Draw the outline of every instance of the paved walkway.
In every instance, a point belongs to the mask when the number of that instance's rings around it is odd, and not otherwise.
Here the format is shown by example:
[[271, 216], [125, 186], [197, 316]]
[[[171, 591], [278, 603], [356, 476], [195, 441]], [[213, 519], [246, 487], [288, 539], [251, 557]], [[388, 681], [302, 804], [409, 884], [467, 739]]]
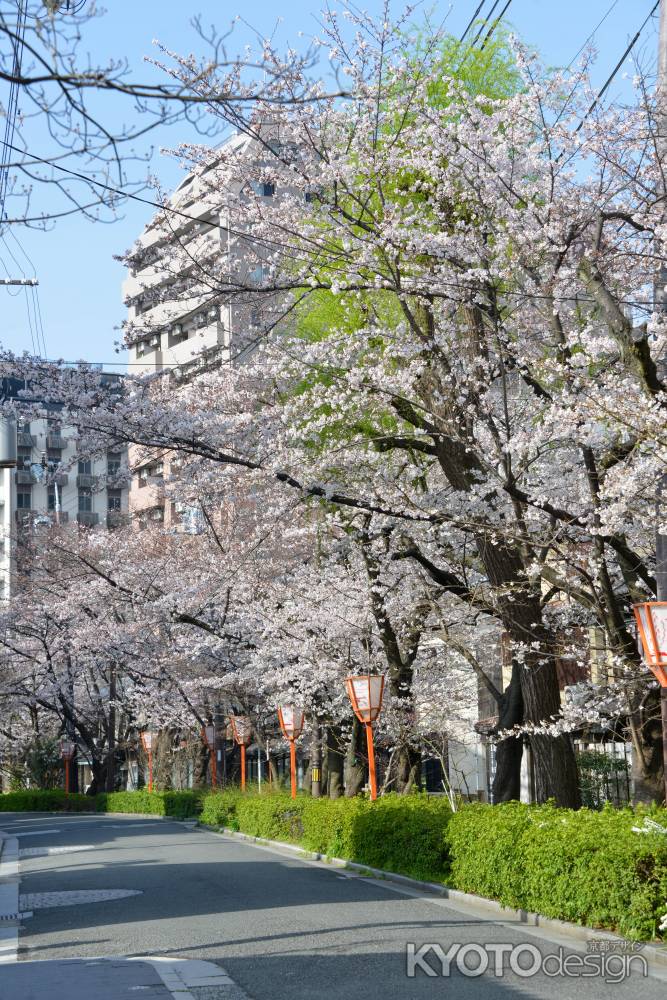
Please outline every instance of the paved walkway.
[[238, 988], [219, 966], [203, 961], [166, 961], [158, 958], [137, 960], [117, 958], [71, 959], [3, 964], [0, 974], [0, 1000], [132, 1000], [136, 997], [159, 1000], [247, 1000], [247, 995]]

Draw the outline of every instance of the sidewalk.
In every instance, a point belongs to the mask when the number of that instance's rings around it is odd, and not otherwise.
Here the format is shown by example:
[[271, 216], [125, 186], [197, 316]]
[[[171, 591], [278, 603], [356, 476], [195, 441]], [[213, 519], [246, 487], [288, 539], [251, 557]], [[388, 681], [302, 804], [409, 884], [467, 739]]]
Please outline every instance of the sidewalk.
[[0, 972], [0, 1000], [132, 1000], [137, 994], [150, 1000], [248, 1000], [247, 996], [216, 964], [195, 960], [169, 960], [157, 958], [126, 959], [113, 957], [4, 963]]

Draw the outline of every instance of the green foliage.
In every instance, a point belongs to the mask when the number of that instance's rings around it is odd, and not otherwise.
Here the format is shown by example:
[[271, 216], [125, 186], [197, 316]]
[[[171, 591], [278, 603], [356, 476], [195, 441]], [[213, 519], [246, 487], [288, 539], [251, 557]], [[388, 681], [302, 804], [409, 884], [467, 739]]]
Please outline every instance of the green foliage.
[[197, 816], [201, 808], [202, 792], [194, 791], [158, 791], [148, 792], [145, 788], [138, 791], [124, 791], [100, 794], [95, 798], [97, 812], [138, 813], [185, 818]]
[[0, 796], [0, 811], [86, 811], [140, 813], [187, 818], [197, 816], [205, 824], [237, 830], [253, 836], [301, 845], [306, 849], [418, 878], [445, 882], [461, 890], [497, 900], [504, 905], [536, 912], [545, 916], [617, 931], [630, 939], [647, 940], [657, 937], [659, 921], [667, 908], [667, 833], [634, 833], [632, 827], [641, 827], [646, 815], [667, 829], [667, 810], [613, 809], [572, 811], [548, 805], [534, 807], [514, 802], [496, 806], [468, 804], [453, 814], [446, 799], [419, 795], [387, 795], [372, 803], [365, 798], [315, 799], [300, 794], [295, 801], [286, 793], [243, 793], [235, 789], [221, 792], [118, 792], [89, 797], [77, 794], [67, 797], [59, 790], [10, 792]]
[[[606, 808], [601, 811], [556, 809], [553, 805], [537, 806], [510, 803], [497, 806], [469, 805], [454, 814], [448, 828], [452, 882], [458, 889], [496, 899], [506, 905], [589, 926], [610, 928], [634, 940], [655, 938], [659, 921], [667, 906], [667, 835], [658, 833], [636, 834], [631, 827], [640, 825], [644, 814], [639, 810]], [[667, 811], [651, 813], [658, 823], [667, 827]]]
[[66, 796], [64, 791], [59, 789], [42, 790], [38, 789], [23, 789], [0, 794], [0, 812], [45, 811], [93, 811], [95, 807], [95, 800], [85, 795], [77, 793]]

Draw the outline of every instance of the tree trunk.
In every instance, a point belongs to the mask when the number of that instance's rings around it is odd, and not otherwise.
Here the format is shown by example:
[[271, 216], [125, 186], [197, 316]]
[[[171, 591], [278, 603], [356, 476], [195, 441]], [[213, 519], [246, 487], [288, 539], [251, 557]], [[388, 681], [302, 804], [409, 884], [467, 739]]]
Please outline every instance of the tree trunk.
[[650, 690], [635, 709], [630, 719], [630, 723], [633, 746], [632, 761], [633, 802], [647, 804], [664, 802], [665, 792], [663, 762], [663, 746], [660, 695], [660, 690]]
[[345, 761], [345, 797], [354, 797], [360, 793], [366, 781], [366, 760], [367, 754], [365, 729], [355, 716], [353, 720], [352, 730]]
[[[496, 767], [491, 789], [491, 798], [493, 804], [520, 799], [521, 765], [523, 749], [523, 741], [521, 736], [504, 738], [496, 744]], [[499, 720], [493, 735], [520, 724], [523, 720], [523, 700], [521, 690], [520, 668], [517, 663], [513, 663], [510, 683], [504, 691], [499, 709]]]
[[311, 740], [311, 753], [310, 764], [311, 786], [311, 795], [315, 798], [321, 797], [322, 791], [322, 732], [319, 722], [313, 721]]
[[345, 759], [341, 747], [341, 734], [340, 727], [328, 726], [327, 732], [328, 788], [328, 797], [334, 799], [341, 797], [344, 792], [344, 767]]

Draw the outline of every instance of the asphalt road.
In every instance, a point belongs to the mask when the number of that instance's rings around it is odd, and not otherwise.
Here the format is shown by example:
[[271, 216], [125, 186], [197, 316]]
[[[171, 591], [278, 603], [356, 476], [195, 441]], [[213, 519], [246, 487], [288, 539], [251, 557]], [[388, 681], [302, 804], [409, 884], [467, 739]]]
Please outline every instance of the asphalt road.
[[[410, 894], [384, 883], [264, 849], [175, 822], [124, 818], [0, 813], [0, 829], [18, 838], [21, 852], [21, 910], [33, 910], [20, 933], [19, 961], [123, 956], [203, 959], [219, 963], [252, 1000], [424, 1000], [440, 996], [462, 1000], [509, 1000], [514, 997], [594, 1000], [635, 998], [640, 990], [643, 1000], [665, 1000], [667, 979], [643, 978], [640, 962], [633, 962], [627, 979], [627, 955], [606, 962], [606, 977], [581, 964], [586, 949], [517, 924], [478, 917], [433, 896]], [[409, 978], [406, 957], [408, 944], [438, 944], [446, 956], [454, 944], [470, 944], [465, 964], [477, 969], [486, 945], [525, 945], [521, 955], [492, 953], [487, 971], [476, 977], [461, 974], [455, 954], [447, 977], [436, 952], [430, 951]], [[540, 961], [536, 951], [552, 956], [546, 970], [525, 977], [524, 970]], [[572, 955], [570, 975], [552, 974], [562, 966], [564, 947]], [[503, 968], [500, 977], [493, 972], [496, 960]], [[98, 894], [64, 897], [61, 893]], [[428, 976], [425, 963], [438, 974]]]

